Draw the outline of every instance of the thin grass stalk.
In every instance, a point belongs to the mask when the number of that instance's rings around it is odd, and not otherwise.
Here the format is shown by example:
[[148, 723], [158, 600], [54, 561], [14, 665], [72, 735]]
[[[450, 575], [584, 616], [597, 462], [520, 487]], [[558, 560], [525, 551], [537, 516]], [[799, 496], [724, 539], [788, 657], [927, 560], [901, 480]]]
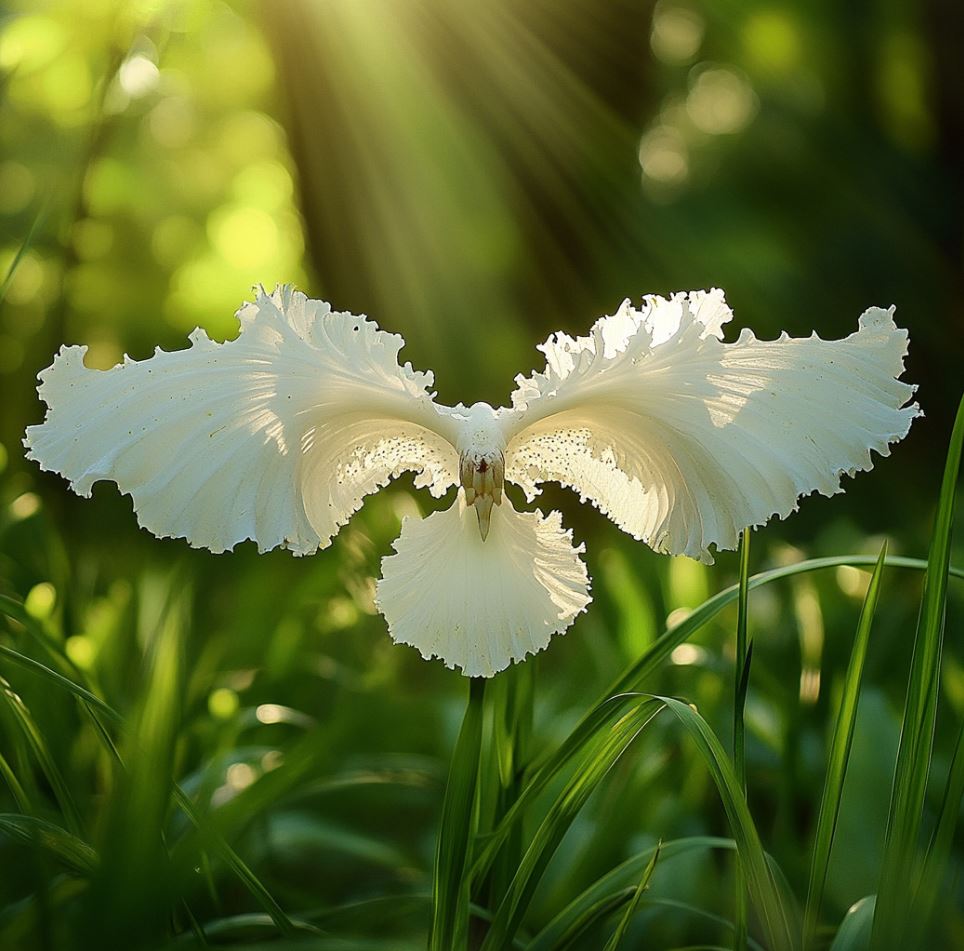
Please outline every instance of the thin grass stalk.
[[485, 679], [473, 678], [470, 682], [469, 700], [452, 759], [442, 807], [433, 878], [432, 916], [428, 944], [429, 951], [457, 951], [467, 946], [469, 911], [469, 863], [476, 811], [476, 797], [482, 735]]
[[747, 881], [749, 895], [765, 930], [768, 947], [779, 950], [795, 948], [787, 913], [781, 892], [762, 847], [762, 843], [730, 761], [722, 745], [705, 720], [689, 705], [673, 698], [659, 697], [693, 739], [715, 783], [730, 825]]
[[[750, 658], [747, 639], [750, 541], [749, 530], [745, 528], [741, 533], [740, 554], [740, 566], [734, 673], [733, 759], [736, 778], [745, 799], [747, 792], [744, 713], [748, 686]], [[745, 876], [739, 854], [735, 861], [735, 926], [734, 951], [746, 951], [748, 935], [748, 907]]]
[[933, 749], [950, 558], [950, 543], [964, 435], [964, 402], [962, 398], [950, 440], [929, 554], [903, 717], [885, 843], [884, 855], [873, 926], [872, 947], [877, 948], [901, 947], [920, 881], [920, 860], [919, 851], [922, 814]]
[[804, 917], [804, 947], [809, 948], [814, 941], [823, 896], [840, 808], [842, 791], [850, 756], [857, 713], [860, 687], [872, 624], [877, 605], [887, 550], [886, 541], [882, 547], [862, 606], [853, 648], [844, 680], [844, 688], [833, 731], [826, 775], [819, 810], [810, 870]]
[[937, 821], [924, 859], [920, 887], [917, 897], [917, 903], [910, 917], [912, 922], [917, 924], [916, 933], [911, 934], [911, 943], [925, 937], [941, 894], [943, 880], [951, 856], [961, 803], [964, 798], [964, 724], [959, 732]]
[[618, 924], [616, 928], [606, 945], [604, 951], [617, 951], [625, 936], [633, 917], [639, 906], [641, 898], [648, 888], [657, 864], [663, 842], [659, 841], [656, 846], [651, 857], [644, 870], [638, 885], [632, 893]]
[[[535, 664], [514, 665], [494, 682], [503, 687], [503, 692], [496, 695], [493, 707], [493, 754], [496, 760], [498, 785], [492, 827], [499, 823], [516, 801], [521, 791], [523, 774], [528, 760], [528, 752], [532, 727]], [[521, 824], [515, 824], [494, 864], [485, 889], [489, 907], [498, 907], [517, 868], [523, 849]]]

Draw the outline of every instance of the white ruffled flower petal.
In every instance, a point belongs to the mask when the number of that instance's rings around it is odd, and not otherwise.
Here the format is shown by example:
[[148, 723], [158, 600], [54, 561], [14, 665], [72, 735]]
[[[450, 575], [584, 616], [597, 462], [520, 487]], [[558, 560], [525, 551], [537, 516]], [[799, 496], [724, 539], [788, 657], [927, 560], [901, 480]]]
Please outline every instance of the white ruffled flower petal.
[[422, 519], [405, 518], [395, 553], [382, 561], [382, 578], [377, 585], [376, 602], [387, 620], [393, 640], [416, 647], [424, 658], [440, 657], [448, 667], [460, 667], [465, 675], [488, 677], [548, 645], [553, 635], [565, 631], [590, 601], [588, 573], [579, 555], [584, 549], [572, 545], [571, 532], [562, 530], [560, 514], [516, 512], [508, 500], [492, 508], [488, 537], [483, 543], [476, 514], [460, 489], [457, 501], [449, 509]]
[[920, 408], [905, 404], [915, 389], [900, 381], [908, 334], [895, 326], [892, 312], [873, 307], [860, 317], [858, 331], [840, 342], [816, 338], [761, 341], [745, 330], [734, 344], [722, 343], [722, 326], [731, 316], [720, 291], [663, 298], [650, 298], [642, 311], [624, 305], [614, 316], [601, 319], [586, 338], [554, 337], [545, 344], [547, 371], [518, 379], [512, 409], [500, 411], [507, 440], [505, 478], [521, 485], [531, 499], [542, 481], [556, 481], [576, 489], [625, 530], [659, 551], [710, 560], [709, 547], [736, 548], [740, 530], [795, 510], [798, 498], [815, 490], [827, 495], [840, 491], [840, 475], [873, 468], [872, 450], [887, 456], [890, 444], [904, 437]]
[[326, 545], [370, 493], [404, 469], [420, 472], [419, 481], [439, 496], [458, 479], [458, 456], [451, 443], [453, 423], [428, 392], [433, 378], [397, 361], [403, 338], [381, 331], [366, 318], [332, 311], [329, 305], [282, 286], [269, 296], [262, 291], [238, 312], [242, 331], [236, 339], [220, 345], [196, 329], [189, 349], [156, 353], [142, 362], [129, 360], [105, 372], [84, 367], [85, 347], [63, 347], [51, 367], [42, 372], [39, 393], [49, 407], [44, 423], [27, 428], [27, 456], [67, 478], [76, 492], [88, 497], [96, 480], [111, 480], [132, 497], [139, 523], [158, 536], [184, 537], [193, 545], [221, 552], [246, 539], [254, 539], [262, 551], [281, 546], [303, 555]]

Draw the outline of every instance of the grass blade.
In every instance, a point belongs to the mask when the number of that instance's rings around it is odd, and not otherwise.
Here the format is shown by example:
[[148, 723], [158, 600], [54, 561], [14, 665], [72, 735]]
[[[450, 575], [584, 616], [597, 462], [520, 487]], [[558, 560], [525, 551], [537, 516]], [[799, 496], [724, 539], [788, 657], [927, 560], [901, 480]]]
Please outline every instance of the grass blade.
[[454, 951], [465, 946], [467, 940], [469, 887], [468, 863], [476, 801], [476, 789], [481, 748], [485, 680], [474, 677], [470, 682], [469, 701], [452, 758], [442, 809], [434, 869], [432, 918], [428, 946], [431, 951]]
[[964, 725], [961, 726], [955, 748], [936, 825], [924, 859], [921, 884], [918, 894], [918, 904], [910, 918], [919, 924], [918, 933], [924, 933], [931, 921], [941, 890], [942, 881], [950, 859], [962, 800], [964, 796]]
[[625, 936], [627, 930], [638, 907], [643, 894], [647, 890], [658, 860], [662, 843], [660, 842], [653, 851], [652, 857], [645, 868], [639, 883], [632, 895], [616, 929], [605, 947], [605, 951], [617, 951]]
[[18, 268], [23, 258], [29, 250], [33, 243], [34, 237], [46, 210], [46, 203], [36, 214], [25, 237], [13, 259], [0, 286], [0, 306], [4, 300]]
[[0, 832], [30, 846], [40, 846], [57, 857], [69, 870], [84, 875], [89, 875], [97, 869], [99, 861], [96, 851], [86, 842], [53, 823], [36, 817], [16, 814], [0, 814]]
[[938, 698], [952, 527], [964, 436], [964, 403], [962, 399], [951, 436], [938, 503], [934, 532], [930, 548], [900, 736], [873, 932], [873, 947], [901, 947], [904, 930], [910, 923], [910, 912], [916, 896], [920, 873], [918, 852], [924, 800], [931, 762]]
[[723, 806], [731, 826], [739, 857], [746, 877], [749, 893], [766, 931], [768, 946], [774, 949], [789, 949], [793, 947], [791, 932], [779, 890], [770, 870], [760, 839], [735, 773], [719, 741], [703, 718], [690, 706], [676, 699], [660, 697], [694, 740], [717, 786]]
[[851, 656], [845, 677], [843, 693], [833, 732], [826, 776], [818, 814], [804, 917], [804, 945], [808, 948], [814, 938], [825, 886], [840, 806], [842, 790], [851, 751], [863, 670], [873, 620], [879, 596], [880, 587], [887, 550], [886, 542], [882, 548], [863, 603]]
[[79, 835], [83, 827], [81, 816], [69, 788], [41, 731], [23, 701], [5, 678], [0, 677], [0, 698], [23, 735], [51, 788], [63, 815], [67, 827], [72, 833]]
[[[656, 853], [655, 846], [637, 854], [600, 877], [564, 908], [534, 937], [527, 947], [527, 951], [555, 951], [566, 946], [567, 936], [582, 932], [603, 915], [594, 915], [593, 910], [610, 906], [610, 912], [617, 909], [635, 893], [635, 887], [630, 883], [637, 881]], [[661, 860], [664, 866], [674, 858], [695, 851], [713, 849], [736, 849], [732, 839], [706, 836], [694, 836], [665, 842], [660, 845]]]
[[[734, 672], [733, 764], [736, 777], [745, 798], [747, 787], [745, 753], [745, 725], [744, 718], [749, 679], [751, 658], [747, 640], [750, 542], [749, 529], [744, 529], [741, 535], [740, 554], [740, 572], [738, 586], [738, 610]], [[740, 860], [737, 855], [735, 875], [735, 932], [734, 951], [744, 951], [747, 947], [748, 930], [746, 884]]]
[[870, 944], [871, 930], [873, 925], [876, 902], [876, 896], [871, 895], [863, 898], [851, 906], [844, 918], [830, 947], [830, 951], [865, 951]]
[[598, 743], [594, 744], [583, 768], [576, 771], [553, 802], [524, 855], [504, 899], [498, 909], [489, 932], [482, 946], [482, 951], [497, 951], [512, 942], [535, 890], [548, 863], [575, 817], [597, 785], [646, 726], [663, 709], [663, 703], [646, 697], [626, 714], [608, 731], [601, 734]]

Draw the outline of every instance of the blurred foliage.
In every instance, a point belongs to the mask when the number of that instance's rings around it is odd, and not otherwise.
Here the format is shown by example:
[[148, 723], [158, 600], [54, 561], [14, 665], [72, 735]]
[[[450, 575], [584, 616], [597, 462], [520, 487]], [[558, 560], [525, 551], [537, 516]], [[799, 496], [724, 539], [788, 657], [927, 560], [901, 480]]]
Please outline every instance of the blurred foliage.
[[[539, 363], [533, 345], [558, 328], [577, 334], [627, 296], [721, 285], [737, 317], [759, 335], [847, 335], [866, 306], [894, 304], [912, 339], [907, 371], [926, 414], [892, 455], [834, 499], [807, 499], [796, 517], [756, 535], [757, 565], [845, 551], [875, 552], [888, 534], [892, 553], [924, 553], [964, 358], [964, 108], [963, 7], [950, 1], [857, 3], [495, 0], [470, 6], [454, 0], [48, 0], [21, 0], [0, 6], [0, 282], [10, 272], [0, 310], [0, 592], [24, 599], [29, 623], [8, 622], [2, 641], [89, 686], [128, 719], [119, 768], [88, 711], [35, 676], [0, 662], [0, 671], [31, 714], [72, 799], [79, 838], [96, 844], [102, 865], [87, 899], [51, 856], [0, 833], [0, 906], [0, 947], [149, 947], [165, 929], [189, 933], [193, 917], [244, 941], [275, 933], [259, 919], [227, 920], [260, 908], [217, 854], [195, 868], [185, 820], [159, 790], [173, 776], [206, 811], [287, 911], [302, 910], [330, 934], [383, 937], [394, 950], [424, 940], [435, 828], [466, 689], [462, 678], [391, 644], [371, 601], [374, 581], [403, 515], [429, 503], [409, 482], [370, 499], [331, 549], [304, 561], [249, 550], [216, 557], [138, 532], [127, 500], [103, 485], [85, 502], [21, 459], [22, 429], [42, 416], [33, 378], [62, 343], [89, 343], [92, 366], [181, 346], [196, 324], [222, 339], [237, 330], [232, 315], [255, 283], [290, 282], [406, 336], [405, 359], [435, 371], [442, 402], [506, 401], [514, 374]], [[805, 877], [830, 728], [868, 575], [843, 567], [752, 593], [753, 670], [746, 712], [749, 801], [765, 841], [798, 890]], [[665, 628], [736, 577], [736, 556], [723, 554], [714, 568], [653, 555], [562, 491], [545, 493], [589, 546], [595, 606], [537, 662], [534, 752], [560, 741], [597, 694]], [[714, 788], [695, 752], [668, 722], [656, 721], [579, 814], [537, 895], [533, 926], [625, 856], [671, 836], [729, 834]], [[872, 638], [823, 918], [833, 923], [876, 886], [919, 583], [913, 574], [887, 578]], [[675, 651], [652, 689], [690, 699], [725, 738], [731, 720], [734, 609]], [[722, 857], [694, 852], [657, 865], [650, 893], [729, 916], [733, 884]], [[952, 588], [944, 672], [936, 772], [946, 769], [964, 702], [960, 588]], [[3, 707], [0, 745], [37, 817], [63, 823], [56, 782], [38, 768]], [[716, 927], [654, 904], [640, 912], [630, 933], [658, 947], [721, 939]], [[959, 878], [942, 946], [964, 941]], [[22, 811], [10, 786], [0, 790], [0, 813]]]

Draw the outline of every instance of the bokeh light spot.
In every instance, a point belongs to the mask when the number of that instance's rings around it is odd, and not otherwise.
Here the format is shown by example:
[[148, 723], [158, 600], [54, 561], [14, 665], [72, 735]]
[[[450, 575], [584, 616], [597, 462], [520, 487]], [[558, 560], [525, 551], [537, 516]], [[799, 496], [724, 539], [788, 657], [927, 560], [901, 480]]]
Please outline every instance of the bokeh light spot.
[[226, 206], [217, 210], [209, 219], [208, 232], [213, 245], [227, 262], [238, 268], [254, 268], [268, 263], [278, 252], [279, 238], [277, 226], [271, 217], [260, 209], [248, 206]]
[[798, 26], [785, 12], [778, 10], [762, 10], [752, 15], [747, 21], [742, 32], [743, 45], [748, 65], [765, 71], [778, 72], [790, 72], [800, 65], [803, 53], [803, 46]]
[[687, 146], [678, 130], [668, 126], [660, 125], [645, 134], [640, 141], [639, 152], [639, 160], [642, 171], [645, 177], [661, 184], [676, 185], [685, 181], [689, 173], [689, 164]]
[[23, 16], [6, 23], [0, 38], [0, 69], [7, 71], [17, 70], [21, 74], [28, 73], [46, 66], [60, 54], [66, 45], [67, 37], [64, 27], [50, 18], [39, 16]]
[[157, 66], [149, 57], [142, 53], [135, 53], [123, 62], [118, 72], [118, 80], [123, 91], [133, 99], [140, 98], [151, 92], [158, 84], [160, 77], [160, 72]]
[[706, 25], [700, 14], [690, 7], [661, 0], [656, 6], [654, 10], [650, 42], [654, 55], [663, 62], [672, 65], [677, 65], [689, 62], [695, 57], [702, 43]]
[[40, 620], [45, 620], [52, 615], [56, 602], [57, 596], [55, 587], [50, 582], [41, 582], [31, 587], [24, 600], [24, 609], [30, 616]]
[[27, 492], [20, 495], [10, 503], [10, 514], [16, 520], [24, 520], [36, 514], [41, 509], [41, 500], [35, 493]]
[[228, 720], [236, 714], [240, 705], [237, 693], [229, 688], [223, 687], [214, 690], [208, 697], [208, 710], [213, 717], [223, 720]]
[[709, 67], [695, 71], [686, 105], [687, 113], [696, 128], [708, 134], [734, 134], [745, 128], [753, 118], [758, 108], [758, 101], [756, 95], [747, 79], [732, 69], [721, 67]]
[[69, 659], [79, 668], [83, 670], [90, 670], [94, 664], [97, 652], [96, 647], [90, 637], [83, 635], [75, 635], [68, 638], [65, 643], [65, 651]]

